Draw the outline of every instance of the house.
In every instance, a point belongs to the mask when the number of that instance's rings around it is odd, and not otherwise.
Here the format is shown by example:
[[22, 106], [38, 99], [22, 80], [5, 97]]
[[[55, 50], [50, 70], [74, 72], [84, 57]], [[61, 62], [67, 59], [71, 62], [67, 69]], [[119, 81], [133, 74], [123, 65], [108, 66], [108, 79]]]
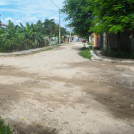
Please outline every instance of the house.
[[58, 37], [51, 37], [50, 40], [50, 45], [56, 45], [60, 42], [58, 42]]
[[96, 45], [96, 36], [98, 36], [94, 33], [90, 35], [89, 38], [89, 43], [92, 43], [95, 47]]
[[1, 27], [6, 28], [8, 27], [8, 25], [3, 23], [1, 23]]
[[70, 35], [65, 35], [64, 42], [70, 42]]
[[78, 36], [76, 35], [74, 35], [73, 42], [77, 42], [78, 40]]

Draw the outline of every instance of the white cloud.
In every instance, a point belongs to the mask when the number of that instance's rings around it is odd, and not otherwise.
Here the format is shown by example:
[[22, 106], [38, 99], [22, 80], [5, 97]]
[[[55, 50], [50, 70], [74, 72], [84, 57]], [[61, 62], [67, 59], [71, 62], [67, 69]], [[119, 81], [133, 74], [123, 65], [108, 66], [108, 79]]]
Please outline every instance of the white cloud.
[[9, 17], [7, 18], [6, 18], [4, 22], [7, 24], [8, 24], [9, 19], [12, 23], [13, 22], [15, 21], [11, 18]]
[[15, 20], [9, 17], [4, 20], [4, 22], [2, 19], [2, 22], [8, 24], [8, 22], [10, 19], [12, 23], [13, 22], [15, 25], [19, 25], [21, 23], [25, 25], [26, 23], [27, 22], [32, 23], [36, 23], [38, 20], [39, 19], [35, 16], [32, 17], [30, 14], [28, 14], [20, 20]]
[[7, 2], [3, 1], [0, 1], [0, 5], [7, 5]]
[[[11, 21], [17, 25], [18, 24], [21, 22], [22, 23], [25, 25], [26, 22], [32, 23], [36, 23], [39, 20], [45, 21], [43, 20], [48, 19], [55, 19], [55, 22], [58, 23], [59, 23], [59, 15], [57, 7], [53, 4], [51, 0], [46, 0], [48, 1], [42, 0], [31, 0], [33, 1], [27, 0], [0, 0], [0, 5], [7, 5], [0, 8], [2, 17], [0, 18], [4, 20], [3, 23], [8, 23], [9, 17]], [[65, 0], [53, 0], [57, 6], [61, 9], [63, 4], [61, 3]], [[61, 25], [64, 26], [65, 22], [62, 22], [63, 19], [61, 14]]]
[[19, 23], [22, 23], [22, 20], [18, 20], [15, 22]]
[[[9, 0], [11, 1], [7, 0], [0, 0], [1, 1], [3, 1], [0, 3], [6, 4], [10, 7], [9, 8], [5, 7], [7, 8], [2, 7], [1, 10], [1, 11], [12, 12], [16, 13], [16, 12], [29, 14], [33, 14], [37, 13], [44, 14], [46, 16], [50, 16], [54, 14], [56, 12], [58, 12], [57, 6], [56, 8], [51, 1], [46, 2], [43, 0], [34, 0], [30, 1], [24, 0], [11, 0], [13, 1]], [[59, 0], [56, 1], [57, 4], [57, 2], [60, 3], [57, 1], [61, 1]]]
[[24, 16], [22, 20], [24, 22], [28, 22], [32, 23], [33, 21], [33, 23], [38, 21], [38, 18], [35, 16], [32, 17], [30, 14], [27, 14], [25, 18]]

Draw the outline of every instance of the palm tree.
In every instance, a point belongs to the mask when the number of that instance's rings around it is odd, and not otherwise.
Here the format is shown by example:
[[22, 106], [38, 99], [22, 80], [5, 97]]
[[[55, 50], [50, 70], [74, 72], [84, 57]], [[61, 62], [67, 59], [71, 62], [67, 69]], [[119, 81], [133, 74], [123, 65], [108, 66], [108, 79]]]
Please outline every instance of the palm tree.
[[50, 37], [52, 33], [55, 33], [55, 29], [56, 23], [55, 25], [54, 19], [48, 20], [50, 19], [45, 19], [45, 21], [43, 23], [43, 29], [45, 30], [45, 34], [50, 35]]

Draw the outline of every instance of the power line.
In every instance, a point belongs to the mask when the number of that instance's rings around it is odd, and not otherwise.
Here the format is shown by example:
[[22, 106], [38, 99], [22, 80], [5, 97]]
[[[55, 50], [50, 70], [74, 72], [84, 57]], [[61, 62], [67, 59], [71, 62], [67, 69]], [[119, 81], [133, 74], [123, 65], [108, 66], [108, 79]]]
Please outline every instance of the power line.
[[47, 10], [45, 10], [45, 8], [40, 5], [36, 0], [33, 0], [41, 7], [49, 14], [51, 13], [47, 12]]
[[[54, 0], [51, 0], [53, 3], [59, 10], [60, 12], [60, 10], [57, 5], [52, 1]], [[61, 16], [61, 17], [62, 18], [64, 15]]]
[[43, 2], [45, 6], [49, 7], [49, 3], [48, 3], [43, 0], [41, 1]]
[[52, 1], [54, 0], [51, 0], [56, 7], [60, 10], [57, 5]]
[[55, 6], [52, 2], [53, 1], [48, 0], [44, 0], [42, 1], [46, 3], [50, 6], [51, 4], [51, 8], [53, 8], [54, 10]]
[[62, 18], [64, 15], [61, 16], [61, 17]]

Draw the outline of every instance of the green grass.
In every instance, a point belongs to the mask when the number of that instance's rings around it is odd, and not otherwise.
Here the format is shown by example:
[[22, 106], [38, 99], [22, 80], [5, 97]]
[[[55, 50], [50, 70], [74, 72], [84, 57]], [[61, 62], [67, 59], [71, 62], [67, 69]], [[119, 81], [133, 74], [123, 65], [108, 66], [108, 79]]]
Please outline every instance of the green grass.
[[87, 48], [83, 47], [82, 49], [81, 47], [81, 52], [78, 52], [78, 54], [84, 58], [90, 59], [90, 61], [92, 56], [89, 50]]
[[33, 54], [39, 53], [45, 51], [51, 50], [60, 46], [62, 45], [56, 45], [54, 46], [46, 46], [40, 50], [34, 51], [27, 53], [22, 54], [8, 55], [7, 56], [5, 55], [0, 56], [1, 57], [13, 57], [26, 56]]
[[7, 125], [6, 126], [1, 118], [0, 116], [0, 134], [13, 134], [10, 128], [9, 124]]
[[46, 49], [41, 51], [47, 51], [53, 49], [53, 47], [49, 48]]
[[91, 43], [87, 43], [87, 45], [94, 45]]

